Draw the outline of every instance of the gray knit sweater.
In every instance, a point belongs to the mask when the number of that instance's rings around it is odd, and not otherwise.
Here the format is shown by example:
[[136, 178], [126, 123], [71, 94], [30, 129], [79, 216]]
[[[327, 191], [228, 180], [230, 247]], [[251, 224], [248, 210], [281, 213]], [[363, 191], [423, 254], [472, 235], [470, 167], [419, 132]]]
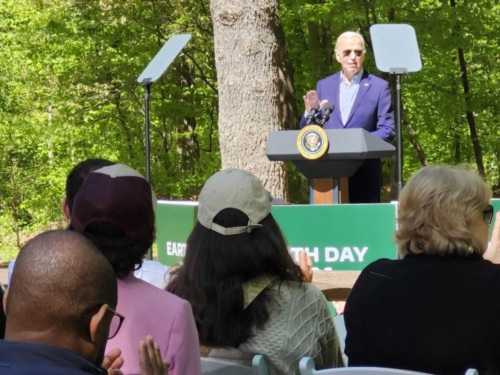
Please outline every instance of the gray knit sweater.
[[268, 362], [271, 375], [292, 375], [299, 374], [298, 363], [302, 357], [308, 356], [313, 358], [317, 368], [339, 367], [343, 366], [339, 342], [332, 317], [325, 298], [320, 290], [312, 284], [292, 282], [275, 282], [269, 287], [276, 295], [270, 309], [270, 316], [263, 329], [255, 331], [255, 335], [236, 349], [230, 348], [216, 348], [211, 350], [207, 356], [226, 359], [250, 365], [253, 354], [261, 354], [265, 356]]

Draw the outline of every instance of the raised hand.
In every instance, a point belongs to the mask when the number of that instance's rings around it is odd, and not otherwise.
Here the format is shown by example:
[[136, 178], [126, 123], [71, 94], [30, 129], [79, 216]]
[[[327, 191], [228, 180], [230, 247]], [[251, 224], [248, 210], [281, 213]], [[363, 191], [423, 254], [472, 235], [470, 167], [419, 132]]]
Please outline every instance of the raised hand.
[[140, 359], [140, 375], [164, 375], [168, 374], [167, 370], [167, 366], [166, 362], [162, 359], [160, 350], [158, 344], [154, 342], [153, 337], [148, 335], [144, 340], [141, 340], [139, 345]]
[[491, 237], [491, 240], [488, 248], [484, 255], [483, 254], [484, 259], [490, 260], [491, 262], [496, 264], [500, 264], [500, 212], [497, 212], [496, 215], [495, 222]]
[[313, 277], [312, 262], [312, 261], [310, 257], [305, 250], [301, 250], [299, 253], [299, 266], [304, 276], [304, 281], [309, 283], [312, 282]]
[[312, 107], [315, 105], [319, 106], [320, 109], [322, 109], [324, 105], [329, 101], [325, 100], [324, 100], [320, 102], [316, 91], [314, 90], [309, 90], [303, 97], [306, 112], [310, 112]]

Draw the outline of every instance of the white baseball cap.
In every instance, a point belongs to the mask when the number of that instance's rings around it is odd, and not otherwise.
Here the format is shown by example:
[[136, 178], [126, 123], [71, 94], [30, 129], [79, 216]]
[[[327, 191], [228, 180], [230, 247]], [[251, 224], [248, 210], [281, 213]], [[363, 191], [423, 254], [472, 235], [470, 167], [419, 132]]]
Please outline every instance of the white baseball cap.
[[[271, 208], [271, 202], [272, 198], [270, 194], [264, 187], [258, 178], [249, 172], [239, 169], [226, 169], [218, 172], [213, 175], [207, 180], [200, 193], [198, 201], [198, 211], [197, 218], [200, 224], [206, 228], [223, 235], [232, 235], [251, 232], [253, 229], [263, 227], [258, 223], [270, 214]], [[224, 227], [213, 222], [214, 217], [221, 211], [228, 208], [238, 209], [250, 218], [246, 226], [232, 227]]]

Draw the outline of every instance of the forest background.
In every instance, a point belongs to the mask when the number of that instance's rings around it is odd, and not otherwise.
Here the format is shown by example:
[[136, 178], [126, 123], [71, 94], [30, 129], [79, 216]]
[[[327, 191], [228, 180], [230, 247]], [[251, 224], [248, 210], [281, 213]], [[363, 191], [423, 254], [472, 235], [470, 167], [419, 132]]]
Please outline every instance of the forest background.
[[[415, 27], [423, 64], [423, 70], [403, 77], [402, 135], [404, 144], [404, 180], [424, 164], [467, 164], [483, 175], [498, 196], [500, 189], [500, 99], [500, 6], [496, 1], [438, 0], [224, 0], [125, 0], [121, 1], [101, 0], [0, 0], [0, 260], [13, 259], [26, 239], [46, 228], [65, 226], [60, 209], [66, 175], [77, 162], [92, 157], [101, 157], [130, 165], [145, 174], [144, 117], [144, 91], [136, 79], [162, 45], [174, 34], [191, 33], [193, 38], [162, 78], [152, 87], [151, 108], [151, 168], [152, 186], [161, 199], [194, 200], [205, 180], [222, 166], [245, 166], [249, 156], [228, 155], [222, 162], [221, 151], [228, 144], [238, 146], [245, 138], [219, 132], [220, 121], [229, 114], [254, 104], [235, 100], [230, 110], [218, 106], [220, 97], [216, 66], [213, 23], [222, 19], [215, 17], [217, 3], [240, 7], [250, 21], [263, 14], [277, 32], [276, 45], [286, 58], [289, 99], [287, 103], [292, 112], [285, 122], [281, 117], [279, 129], [296, 129], [303, 109], [302, 94], [314, 87], [318, 79], [338, 71], [339, 67], [333, 56], [333, 48], [337, 35], [346, 30], [359, 30], [367, 40], [366, 69], [389, 80], [394, 89], [393, 78], [379, 72], [375, 66], [369, 31], [370, 26], [377, 23], [405, 23]], [[288, 164], [283, 186], [272, 192], [294, 203], [308, 202], [308, 182]], [[385, 199], [389, 201], [394, 168], [392, 160], [385, 160]], [[255, 124], [233, 121], [230, 125], [236, 133]], [[255, 171], [264, 180], [270, 169]], [[236, 75], [243, 66], [233, 65], [230, 69]], [[252, 152], [263, 154], [263, 147], [255, 147]], [[283, 84], [273, 76], [273, 85]], [[245, 108], [258, 113], [260, 108]]]

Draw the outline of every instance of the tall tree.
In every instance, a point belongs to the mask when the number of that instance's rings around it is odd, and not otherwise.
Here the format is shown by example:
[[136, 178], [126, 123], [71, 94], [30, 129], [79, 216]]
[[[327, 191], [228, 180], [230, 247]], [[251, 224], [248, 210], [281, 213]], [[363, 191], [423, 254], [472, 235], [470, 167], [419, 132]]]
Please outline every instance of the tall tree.
[[223, 168], [233, 167], [242, 168], [256, 174], [263, 182], [266, 187], [276, 197], [287, 197], [286, 178], [286, 169], [284, 163], [268, 161], [265, 152], [268, 132], [272, 130], [280, 130], [293, 126], [296, 121], [291, 75], [285, 48], [282, 30], [277, 21], [277, 10], [278, 4], [276, 0], [231, 0], [211, 0], [211, 10], [214, 33], [215, 56], [219, 91], [219, 138]]

